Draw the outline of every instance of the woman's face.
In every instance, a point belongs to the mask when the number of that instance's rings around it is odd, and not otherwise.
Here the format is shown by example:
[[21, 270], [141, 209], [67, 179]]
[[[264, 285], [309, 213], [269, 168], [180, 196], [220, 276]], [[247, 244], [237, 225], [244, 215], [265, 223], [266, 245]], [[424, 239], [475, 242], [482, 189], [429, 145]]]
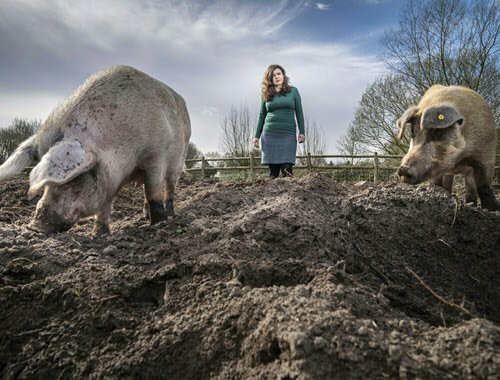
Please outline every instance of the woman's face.
[[283, 83], [284, 78], [282, 70], [279, 68], [275, 68], [277, 69], [274, 69], [272, 74], [273, 82], [274, 86], [281, 86]]

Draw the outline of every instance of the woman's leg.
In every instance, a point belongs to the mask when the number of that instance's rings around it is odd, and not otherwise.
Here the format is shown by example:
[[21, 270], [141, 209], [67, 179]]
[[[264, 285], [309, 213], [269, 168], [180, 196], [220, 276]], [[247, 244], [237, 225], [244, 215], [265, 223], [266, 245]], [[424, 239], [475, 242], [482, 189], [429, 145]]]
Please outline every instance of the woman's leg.
[[279, 176], [280, 170], [280, 164], [269, 164], [269, 177], [273, 178], [277, 178]]
[[285, 164], [281, 164], [280, 167], [282, 174], [283, 177], [287, 177], [288, 176], [293, 177], [293, 164], [289, 163], [283, 163]]

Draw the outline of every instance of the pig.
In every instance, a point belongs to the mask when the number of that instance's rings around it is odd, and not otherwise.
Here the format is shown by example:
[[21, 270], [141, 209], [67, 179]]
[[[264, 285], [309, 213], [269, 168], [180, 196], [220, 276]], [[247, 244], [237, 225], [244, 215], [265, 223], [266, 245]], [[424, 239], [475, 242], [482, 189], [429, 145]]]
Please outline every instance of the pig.
[[82, 218], [95, 217], [93, 233], [98, 235], [108, 233], [113, 199], [122, 186], [133, 181], [144, 184], [145, 198], [145, 209], [151, 225], [166, 220], [174, 213], [173, 199], [176, 185], [183, 167], [191, 132], [190, 120], [184, 99], [167, 85], [130, 66], [113, 66], [91, 76], [62, 104], [49, 115], [38, 132], [23, 142], [0, 168], [0, 182], [20, 173], [34, 161], [39, 161], [30, 173], [28, 197], [32, 198], [43, 192], [28, 228], [42, 233], [63, 232], [71, 228]]
[[500, 204], [496, 199], [491, 184], [494, 170], [497, 140], [494, 118], [491, 109], [483, 97], [471, 89], [461, 86], [432, 85], [425, 93], [417, 106], [409, 107], [397, 121], [400, 140], [403, 137], [407, 124], [411, 126], [411, 139], [409, 149], [396, 173], [404, 183], [418, 184], [424, 181], [430, 181], [452, 192], [453, 174], [463, 173], [465, 180], [466, 202], [476, 204], [479, 196], [483, 208], [495, 211], [500, 210]]

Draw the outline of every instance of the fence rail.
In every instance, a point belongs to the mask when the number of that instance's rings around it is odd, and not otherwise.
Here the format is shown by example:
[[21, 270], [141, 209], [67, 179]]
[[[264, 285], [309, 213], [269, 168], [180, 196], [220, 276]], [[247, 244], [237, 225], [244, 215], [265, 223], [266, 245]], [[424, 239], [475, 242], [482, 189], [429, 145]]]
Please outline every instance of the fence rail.
[[[372, 154], [358, 155], [313, 155], [309, 153], [305, 155], [300, 155], [296, 156], [297, 160], [302, 164], [295, 165], [294, 170], [310, 172], [319, 171], [339, 171], [343, 170], [366, 171], [372, 171], [371, 178], [372, 182], [379, 182], [381, 178], [381, 172], [385, 172], [394, 171], [391, 175], [395, 174], [403, 155], [380, 155], [376, 153]], [[186, 169], [187, 172], [198, 173], [203, 177], [211, 176], [218, 172], [233, 171], [242, 171], [246, 173], [250, 179], [254, 179], [259, 172], [265, 171], [269, 168], [260, 164], [260, 156], [250, 156], [246, 157], [235, 157], [213, 158], [189, 159], [185, 161], [187, 166], [199, 164], [200, 163], [198, 167], [193, 167]], [[338, 164], [331, 163], [324, 165], [314, 165], [314, 159], [340, 159], [345, 161]], [[496, 155], [496, 160], [497, 164], [495, 167], [494, 183], [500, 184], [500, 155]], [[237, 166], [215, 166], [210, 164], [210, 162], [224, 163], [227, 162], [237, 162]], [[360, 164], [354, 164], [354, 160], [370, 160], [372, 163], [364, 162]], [[350, 159], [352, 163], [348, 163]], [[255, 161], [259, 161], [258, 165]]]

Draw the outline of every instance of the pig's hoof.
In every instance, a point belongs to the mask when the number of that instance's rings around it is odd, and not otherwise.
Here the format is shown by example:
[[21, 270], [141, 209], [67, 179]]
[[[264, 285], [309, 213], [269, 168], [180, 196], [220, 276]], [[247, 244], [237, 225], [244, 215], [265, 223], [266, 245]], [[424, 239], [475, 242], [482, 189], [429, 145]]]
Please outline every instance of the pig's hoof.
[[498, 202], [495, 203], [497, 204], [490, 205], [488, 209], [490, 211], [500, 211], [500, 203]]
[[495, 200], [496, 201], [482, 201], [481, 203], [481, 207], [490, 211], [500, 211], [500, 204], [499, 202]]
[[174, 211], [173, 200], [169, 199], [167, 199], [164, 204], [164, 207], [167, 214], [167, 216], [173, 216], [175, 215]]
[[109, 233], [109, 225], [102, 223], [96, 222], [93, 229], [92, 234], [92, 235], [97, 236], [101, 236], [106, 234]]
[[168, 218], [168, 216], [164, 208], [160, 203], [154, 201], [149, 202], [150, 218], [150, 225], [153, 225], [162, 221], [166, 221]]

